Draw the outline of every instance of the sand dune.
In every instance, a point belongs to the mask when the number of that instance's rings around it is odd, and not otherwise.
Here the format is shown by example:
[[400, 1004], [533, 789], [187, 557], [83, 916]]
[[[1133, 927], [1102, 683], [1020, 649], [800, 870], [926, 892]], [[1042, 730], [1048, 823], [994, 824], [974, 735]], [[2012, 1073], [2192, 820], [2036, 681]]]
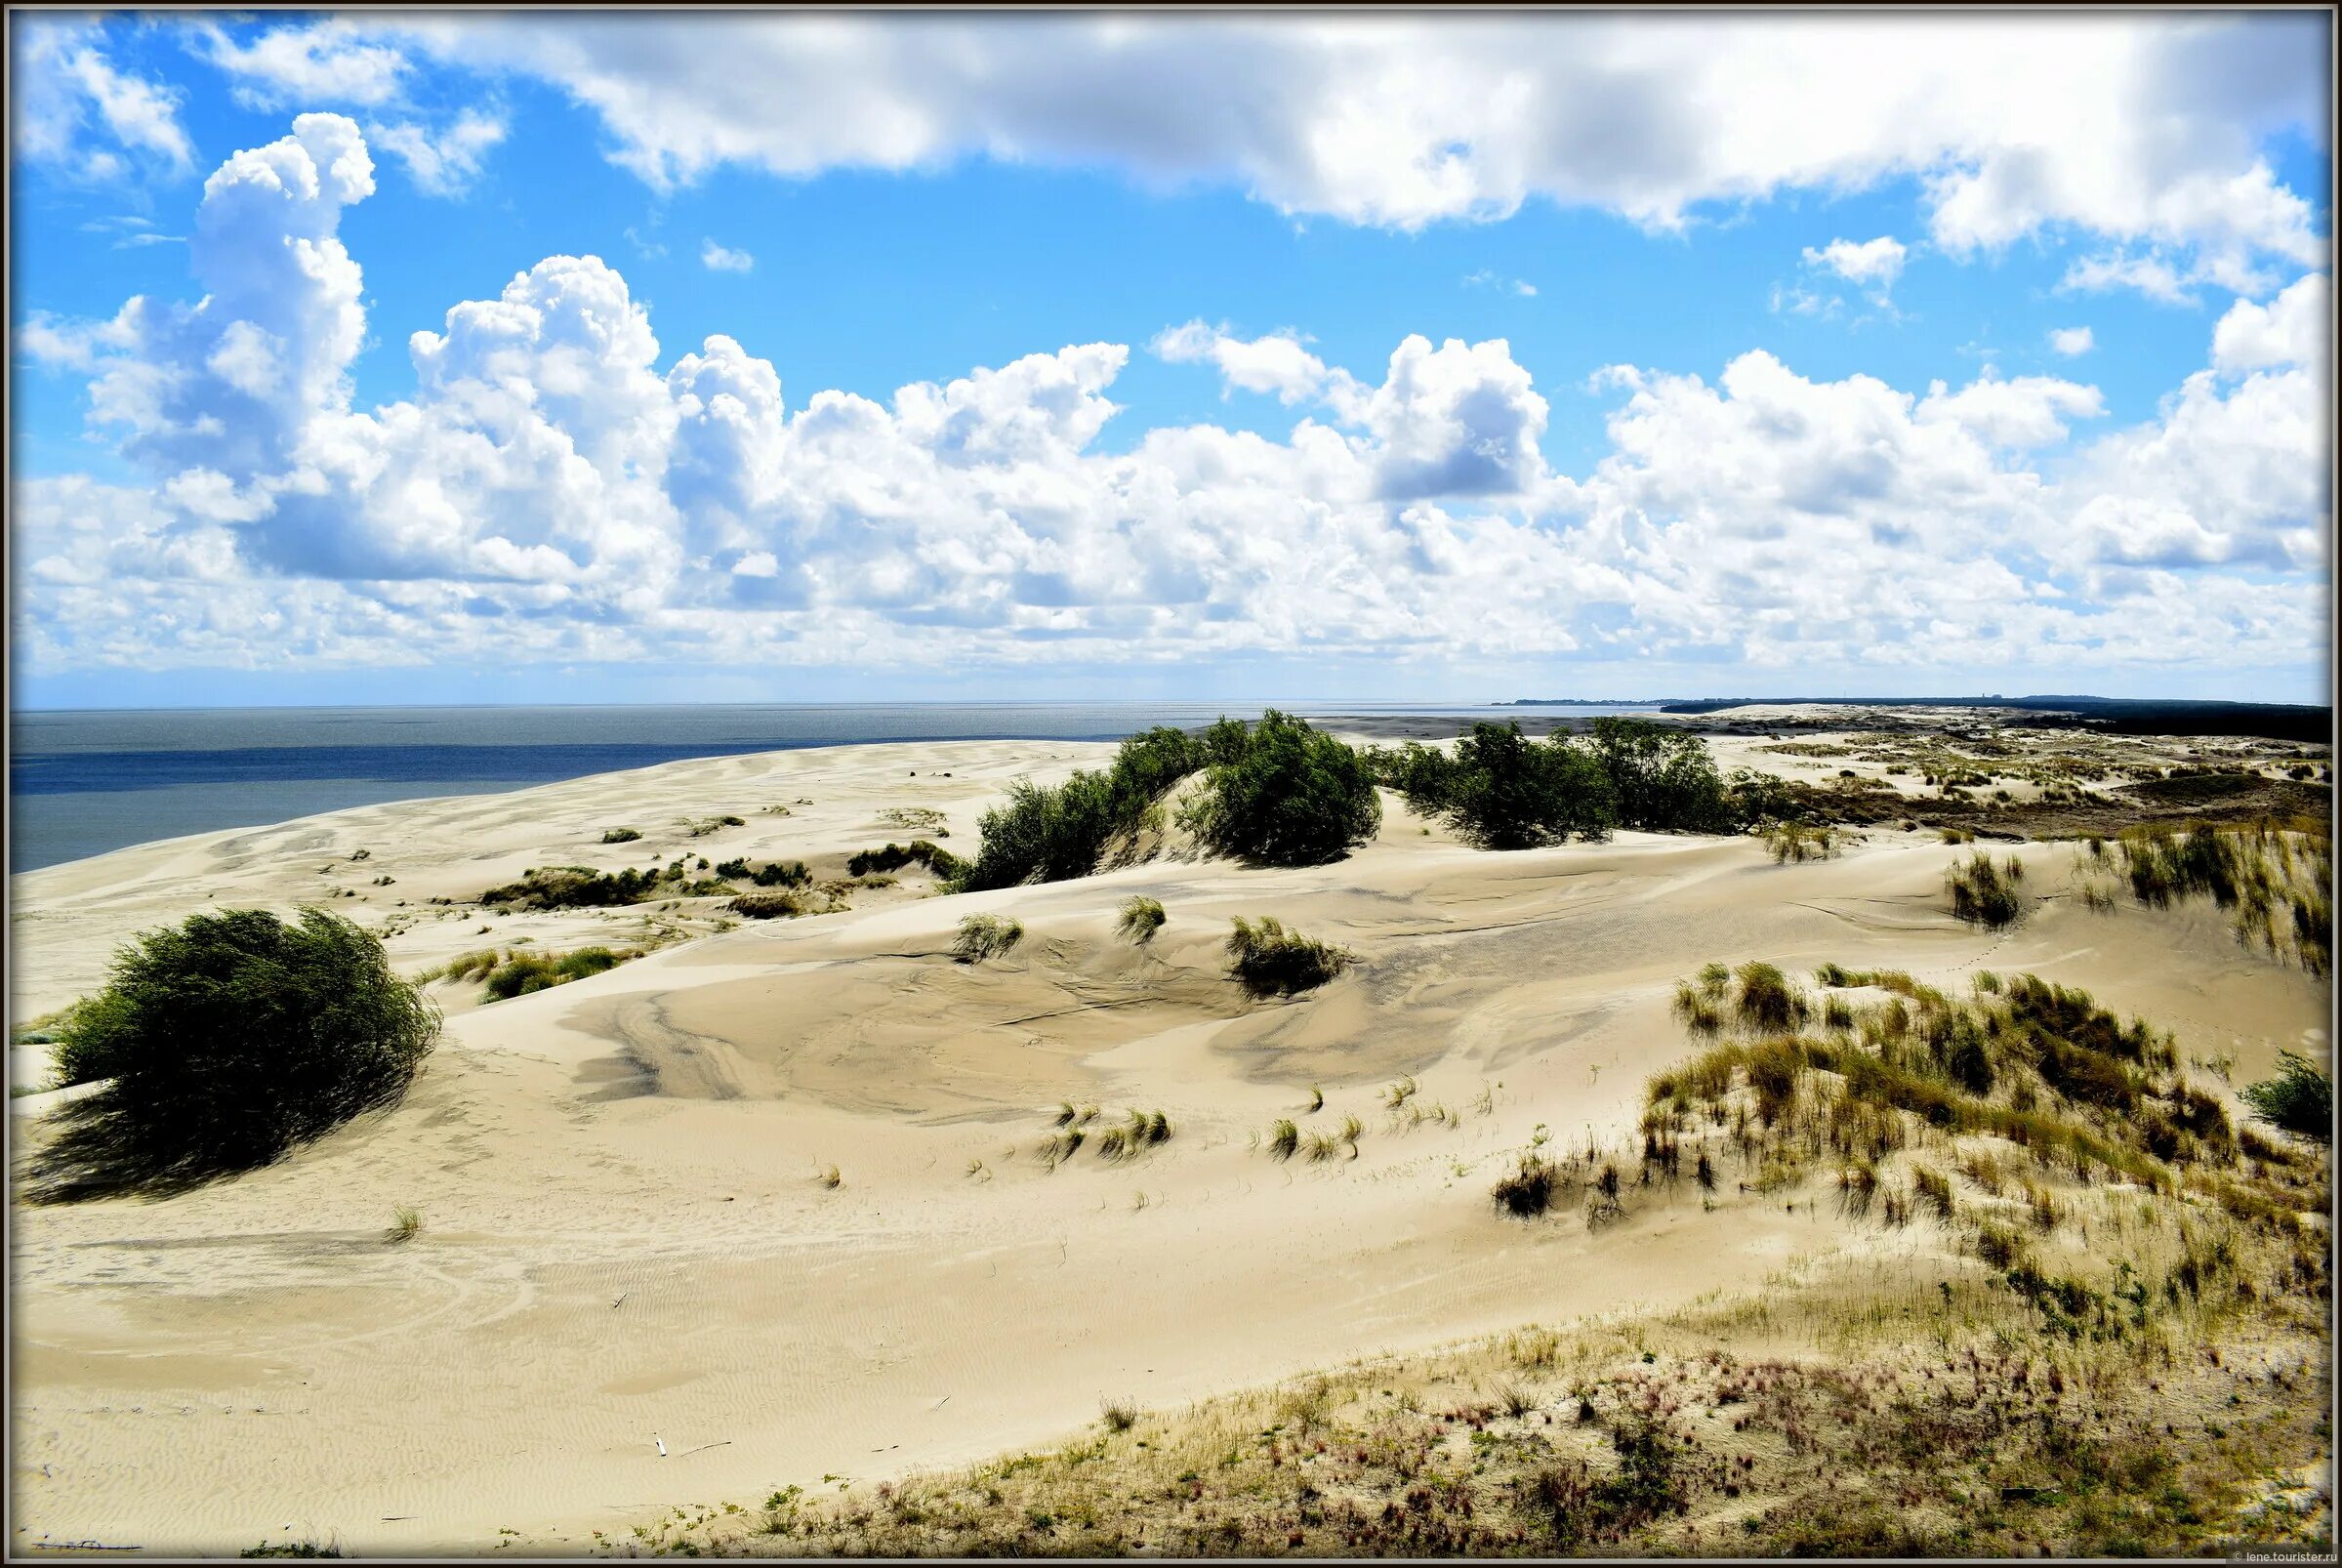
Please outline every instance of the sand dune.
[[[335, 1537], [356, 1551], [590, 1544], [666, 1507], [980, 1457], [1080, 1427], [1109, 1395], [1162, 1407], [1370, 1353], [1755, 1287], [1799, 1256], [1865, 1249], [1882, 1270], [1920, 1267], [1929, 1234], [1839, 1227], [1809, 1206], [1742, 1208], [1716, 1224], [1692, 1191], [1651, 1199], [1616, 1228], [1521, 1228], [1491, 1214], [1489, 1181], [1542, 1128], [1563, 1147], [1628, 1136], [1648, 1075], [1686, 1050], [1667, 1010], [1673, 981], [1711, 960], [1899, 968], [1950, 988], [1980, 968], [2037, 970], [2176, 1030], [2183, 1057], [2234, 1057], [2242, 1083], [2288, 1046], [2325, 1054], [2326, 987], [2240, 949], [2208, 912], [2088, 911], [2068, 895], [2073, 846], [2027, 848], [2037, 911], [1999, 936], [1953, 923], [1940, 891], [1953, 849], [1916, 834], [1871, 832], [1835, 860], [1775, 867], [1756, 843], [1621, 834], [1614, 843], [1495, 855], [1424, 832], [1390, 801], [1379, 840], [1339, 865], [1279, 872], [1165, 858], [1074, 883], [929, 899], [915, 881], [856, 894], [849, 913], [714, 930], [714, 905], [658, 916], [696, 936], [592, 979], [452, 1015], [411, 1096], [267, 1171], [177, 1198], [17, 1213], [17, 1536], [223, 1552], [268, 1539]], [[825, 863], [907, 832], [880, 812], [927, 807], [972, 849], [975, 815], [1011, 775], [1059, 776], [1107, 747], [989, 743], [849, 748], [687, 763], [499, 796], [382, 806], [138, 848], [18, 878], [18, 1020], [92, 989], [120, 935], [207, 905], [291, 906], [341, 886], [409, 971], [492, 940], [560, 948], [639, 928], [639, 913], [488, 917], [439, 906], [540, 864], [640, 865], [675, 855], [788, 854]], [[1253, 1002], [1222, 973], [1229, 918], [1267, 914], [1357, 952], [1359, 966], [1306, 998]], [[1318, 1130], [1363, 1122], [1355, 1158], [1279, 1163], [1253, 1145], [1279, 1116]], [[948, 951], [957, 921], [978, 910], [1013, 914], [1027, 934], [1005, 958], [963, 966]], [[1167, 1115], [1172, 1137], [1124, 1161], [1103, 1157], [1094, 1134], [1133, 1109]], [[1087, 1146], [1054, 1167], [1035, 1154], [1064, 1101], [1100, 1107]], [[1143, 949], [1115, 935], [1118, 905], [1137, 893], [1161, 899], [1170, 922]], [[1381, 1091], [1406, 1074], [1438, 1120], [1392, 1115]], [[394, 1205], [419, 1208], [426, 1228], [403, 1247], [382, 1240]], [[728, 812], [744, 824], [692, 840], [676, 823]], [[644, 841], [604, 847], [601, 830], [625, 824]]]

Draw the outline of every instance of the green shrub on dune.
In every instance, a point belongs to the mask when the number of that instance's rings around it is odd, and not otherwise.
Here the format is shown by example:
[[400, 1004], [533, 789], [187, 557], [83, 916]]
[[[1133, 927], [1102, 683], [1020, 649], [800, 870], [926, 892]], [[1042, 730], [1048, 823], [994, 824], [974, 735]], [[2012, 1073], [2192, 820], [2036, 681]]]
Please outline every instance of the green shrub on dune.
[[1696, 734], [1645, 719], [1609, 716], [1592, 721], [1588, 741], [1613, 788], [1619, 826], [1636, 830], [1718, 833], [1731, 831], [1735, 825], [1731, 801], [1706, 743]]
[[913, 863], [924, 866], [941, 879], [951, 879], [960, 871], [962, 864], [958, 857], [927, 840], [921, 839], [905, 846], [890, 842], [882, 848], [859, 851], [849, 858], [846, 869], [849, 876], [860, 877], [872, 874], [887, 874]]
[[1414, 745], [1399, 754], [1385, 775], [1399, 780], [1413, 812], [1441, 817], [1467, 842], [1489, 849], [1516, 849], [1562, 842], [1570, 838], [1606, 838], [1617, 817], [1616, 792], [1597, 756], [1563, 732], [1537, 743], [1525, 737], [1517, 721], [1502, 724], [1482, 722], [1458, 741], [1453, 758]]
[[1217, 759], [1207, 771], [1208, 789], [1191, 803], [1183, 820], [1213, 850], [1263, 865], [1295, 866], [1322, 864], [1345, 857], [1349, 849], [1370, 841], [1380, 826], [1380, 803], [1365, 758], [1338, 739], [1313, 729], [1306, 722], [1270, 710], [1237, 741], [1234, 722], [1225, 720], [1207, 733], [1207, 744]]
[[1203, 742], [1176, 729], [1161, 726], [1125, 740], [1107, 771], [1077, 770], [1063, 785], [1044, 786], [1020, 779], [1009, 784], [1007, 803], [981, 814], [979, 850], [949, 874], [953, 890], [970, 891], [1074, 879], [1091, 874], [1115, 838], [1136, 831], [1163, 795], [1205, 763], [1210, 754]]
[[149, 931], [116, 953], [106, 990], [72, 1011], [60, 1030], [59, 1066], [65, 1083], [106, 1080], [96, 1092], [56, 1111], [57, 1135], [35, 1156], [30, 1171], [34, 1195], [55, 1200], [127, 1190], [166, 1190], [267, 1164], [359, 1113], [397, 1099], [437, 1035], [439, 1013], [413, 986], [390, 971], [379, 940], [344, 919], [310, 908], [290, 924], [261, 910], [193, 915], [179, 928]]
[[2330, 1079], [2300, 1054], [2289, 1050], [2280, 1052], [2278, 1076], [2246, 1087], [2239, 1094], [2260, 1118], [2285, 1130], [2321, 1141], [2330, 1141], [2334, 1131]]

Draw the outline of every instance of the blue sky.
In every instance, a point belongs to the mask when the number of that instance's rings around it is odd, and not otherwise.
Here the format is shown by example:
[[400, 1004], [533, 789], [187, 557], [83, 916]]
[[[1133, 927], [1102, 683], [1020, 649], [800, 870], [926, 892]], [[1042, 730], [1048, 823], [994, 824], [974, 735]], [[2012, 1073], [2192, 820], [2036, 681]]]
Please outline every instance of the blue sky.
[[1245, 695], [1453, 697], [2025, 689], [2321, 699], [2330, 574], [2325, 18], [1969, 20], [1938, 29], [1747, 17], [1739, 73], [1717, 76], [1715, 40], [1653, 19], [1518, 18], [1479, 28], [1145, 19], [1118, 38], [1085, 19], [847, 19], [824, 34], [772, 15], [598, 25], [555, 17], [87, 21], [15, 14], [13, 550], [18, 703]]

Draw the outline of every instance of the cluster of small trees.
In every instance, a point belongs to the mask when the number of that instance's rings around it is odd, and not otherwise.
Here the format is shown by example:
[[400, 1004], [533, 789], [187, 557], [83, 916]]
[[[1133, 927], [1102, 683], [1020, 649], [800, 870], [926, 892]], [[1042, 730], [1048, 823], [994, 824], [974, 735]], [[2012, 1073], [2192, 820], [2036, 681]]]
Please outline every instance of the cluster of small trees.
[[1379, 804], [1371, 770], [1356, 751], [1298, 719], [1271, 710], [1253, 724], [1224, 718], [1198, 736], [1163, 725], [1127, 739], [1105, 771], [1079, 770], [1061, 786], [1011, 783], [1007, 802], [979, 818], [980, 848], [952, 881], [956, 890], [980, 890], [1091, 875], [1117, 843], [1162, 823], [1162, 798], [1198, 771], [1206, 775], [1205, 787], [1182, 811], [1181, 824], [1213, 850], [1268, 865], [1308, 865], [1338, 859], [1379, 827]]
[[1648, 831], [1732, 832], [1787, 814], [1786, 804], [1763, 775], [1738, 772], [1727, 782], [1703, 738], [1645, 719], [1597, 718], [1583, 737], [1558, 731], [1540, 742], [1526, 738], [1517, 722], [1478, 722], [1448, 754], [1413, 741], [1395, 751], [1375, 749], [1364, 759], [1378, 781], [1401, 792], [1417, 815], [1440, 818], [1470, 843], [1493, 849], [1524, 848], [1578, 839], [1598, 841], [1618, 827]]

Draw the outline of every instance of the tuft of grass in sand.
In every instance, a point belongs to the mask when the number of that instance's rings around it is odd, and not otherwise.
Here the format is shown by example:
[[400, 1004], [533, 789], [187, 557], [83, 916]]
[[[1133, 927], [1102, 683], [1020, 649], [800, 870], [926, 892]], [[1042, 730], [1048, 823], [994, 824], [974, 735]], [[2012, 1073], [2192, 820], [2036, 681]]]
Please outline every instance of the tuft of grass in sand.
[[411, 1241], [420, 1233], [423, 1227], [423, 1218], [420, 1211], [412, 1207], [402, 1205], [395, 1208], [391, 1225], [386, 1230], [385, 1239], [389, 1245], [399, 1245]]
[[1325, 984], [1356, 962], [1356, 954], [1286, 929], [1275, 917], [1262, 917], [1256, 924], [1237, 916], [1225, 948], [1230, 957], [1229, 972], [1252, 996], [1290, 995]]
[[1801, 863], [1809, 860], [1833, 858], [1838, 852], [1834, 830], [1828, 826], [1815, 826], [1794, 820], [1773, 823], [1764, 830], [1763, 841], [1775, 864]]
[[1025, 930], [1021, 924], [1013, 919], [980, 913], [961, 920], [953, 947], [956, 960], [963, 964], [974, 964], [1007, 952], [1022, 939]]
[[2020, 889], [2025, 872], [2020, 858], [2011, 854], [1996, 864], [1990, 855], [1980, 849], [1946, 871], [1946, 886], [1955, 919], [1998, 930], [2016, 922], [2024, 909]]
[[1150, 897], [1134, 896], [1122, 904], [1117, 929], [1123, 936], [1138, 945], [1146, 945], [1166, 922], [1167, 916], [1161, 901]]

